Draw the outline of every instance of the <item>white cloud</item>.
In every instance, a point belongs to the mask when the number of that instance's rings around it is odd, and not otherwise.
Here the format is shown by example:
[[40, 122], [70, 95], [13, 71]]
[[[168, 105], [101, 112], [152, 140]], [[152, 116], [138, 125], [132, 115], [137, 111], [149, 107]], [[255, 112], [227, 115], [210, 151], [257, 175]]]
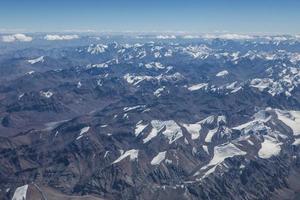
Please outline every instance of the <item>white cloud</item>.
[[77, 35], [47, 35], [43, 38], [46, 40], [52, 41], [59, 40], [68, 40], [79, 39], [79, 36]]
[[185, 35], [184, 34], [183, 39], [198, 39], [201, 37], [197, 35]]
[[157, 34], [156, 39], [176, 39], [176, 36], [174, 35], [158, 35]]
[[7, 36], [2, 36], [2, 41], [5, 42], [14, 42], [16, 40], [14, 36], [12, 35], [5, 35]]
[[219, 36], [224, 39], [230, 39], [234, 40], [234, 39], [238, 40], [253, 39], [253, 37], [249, 35], [232, 34], [226, 34]]
[[217, 38], [229, 40], [247, 40], [254, 39], [254, 37], [249, 35], [233, 34], [229, 34], [230, 33], [226, 34], [214, 35], [207, 34], [202, 37], [208, 39], [213, 39]]
[[23, 34], [17, 33], [19, 34], [7, 35], [2, 36], [2, 41], [5, 42], [13, 42], [17, 41], [24, 42], [30, 42], [32, 41], [32, 37], [28, 36], [27, 36], [24, 34]]
[[284, 41], [288, 40], [288, 38], [283, 36], [276, 36], [272, 38], [274, 39], [272, 40], [280, 41]]

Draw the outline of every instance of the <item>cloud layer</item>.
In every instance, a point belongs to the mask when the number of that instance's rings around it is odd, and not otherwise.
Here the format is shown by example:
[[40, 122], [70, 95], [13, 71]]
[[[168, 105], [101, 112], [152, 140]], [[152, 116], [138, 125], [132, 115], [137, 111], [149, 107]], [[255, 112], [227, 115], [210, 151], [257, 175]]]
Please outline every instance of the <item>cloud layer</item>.
[[2, 36], [2, 41], [5, 42], [14, 42], [18, 41], [23, 42], [30, 42], [32, 41], [32, 37], [28, 36], [25, 35], [25, 34], [17, 33], [19, 34], [8, 35]]
[[43, 38], [46, 40], [52, 41], [59, 40], [68, 40], [79, 39], [79, 36], [77, 35], [47, 35]]

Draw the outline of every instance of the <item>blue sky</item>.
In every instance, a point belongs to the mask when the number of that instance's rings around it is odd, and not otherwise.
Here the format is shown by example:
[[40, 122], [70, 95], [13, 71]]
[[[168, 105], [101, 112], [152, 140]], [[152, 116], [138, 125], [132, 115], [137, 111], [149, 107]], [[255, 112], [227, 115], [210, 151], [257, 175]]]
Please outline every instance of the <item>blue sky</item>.
[[0, 5], [0, 31], [3, 30], [19, 29], [29, 31], [53, 31], [76, 30], [85, 30], [90, 29], [98, 31], [171, 31], [202, 32], [209, 32], [224, 31], [238, 33], [279, 33], [300, 34], [300, 0], [209, 0], [205, 1], [201, 0], [100, 0], [12, 0], [1, 0]]

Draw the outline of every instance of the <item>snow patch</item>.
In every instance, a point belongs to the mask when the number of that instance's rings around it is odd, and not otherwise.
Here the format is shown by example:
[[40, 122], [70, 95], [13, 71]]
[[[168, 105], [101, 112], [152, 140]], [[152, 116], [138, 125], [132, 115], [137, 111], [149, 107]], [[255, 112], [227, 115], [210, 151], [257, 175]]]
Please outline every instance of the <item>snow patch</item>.
[[209, 154], [208, 147], [207, 145], [204, 145], [202, 146], [204, 151], [208, 154]]
[[216, 129], [210, 130], [209, 130], [206, 136], [205, 141], [205, 142], [210, 143], [211, 142], [213, 137], [217, 132], [219, 127], [214, 128]]
[[208, 83], [201, 83], [193, 85], [189, 87], [188, 86], [188, 90], [193, 91], [199, 90], [203, 88], [208, 86]]
[[96, 68], [108, 68], [109, 67], [107, 63], [102, 63], [98, 64], [90, 64], [86, 66], [87, 69]]
[[85, 133], [87, 133], [89, 131], [90, 127], [89, 126], [82, 128], [80, 131], [79, 136], [75, 139], [77, 140], [83, 137]]
[[53, 93], [50, 91], [45, 92], [41, 91], [40, 94], [42, 96], [46, 98], [49, 98], [53, 96]]
[[158, 165], [163, 161], [165, 160], [166, 155], [166, 151], [158, 153], [153, 159], [152, 158], [151, 165]]
[[149, 134], [148, 135], [144, 140], [143, 138], [143, 142], [146, 143], [150, 141], [152, 139], [157, 136], [160, 131], [164, 128], [164, 125], [161, 121], [157, 120], [152, 120], [151, 123], [152, 127], [153, 127]]
[[145, 64], [145, 67], [148, 69], [164, 69], [165, 68], [161, 63], [157, 62], [153, 62]]
[[299, 146], [300, 144], [300, 138], [299, 138], [295, 139], [295, 140], [292, 144], [292, 145], [297, 146]]
[[135, 131], [135, 136], [138, 137], [142, 132], [148, 125], [149, 124], [142, 124], [142, 121], [140, 121], [136, 124]]
[[202, 59], [206, 59], [210, 54], [212, 51], [212, 49], [205, 45], [201, 45], [193, 46], [191, 45], [185, 48], [183, 48], [183, 52], [187, 54], [195, 59], [198, 58]]
[[[214, 167], [207, 171], [204, 176], [205, 177], [210, 174], [214, 172], [217, 165], [221, 163], [227, 158], [228, 158], [240, 155], [246, 155], [246, 152], [243, 151], [238, 148], [233, 144], [232, 143], [228, 143], [228, 144], [217, 146], [214, 149], [214, 155], [210, 162], [205, 166], [200, 169], [203, 170], [204, 170], [212, 166], [214, 166]], [[199, 174], [198, 172], [194, 175], [198, 175]]]
[[82, 85], [81, 81], [80, 80], [77, 84], [77, 88], [80, 89]]
[[26, 196], [28, 188], [28, 185], [24, 185], [24, 186], [19, 187], [16, 189], [14, 194], [12, 200], [26, 200]]
[[113, 162], [113, 164], [117, 163], [128, 157], [130, 157], [130, 161], [133, 161], [137, 159], [138, 157], [139, 150], [133, 149], [129, 150], [124, 153], [121, 153], [121, 156]]
[[295, 136], [300, 135], [300, 111], [285, 111], [277, 109], [275, 111], [279, 120], [281, 121], [289, 127], [291, 128]]
[[208, 117], [204, 119], [197, 123], [206, 124], [212, 124], [214, 121], [215, 117], [212, 115], [210, 116], [208, 116]]
[[168, 138], [169, 142], [169, 144], [173, 143], [174, 142], [178, 139], [182, 137], [183, 136], [181, 128], [179, 127], [175, 121], [171, 120], [169, 121], [165, 121], [164, 124], [165, 122], [165, 126], [166, 130], [161, 133]]
[[215, 75], [218, 77], [222, 77], [227, 75], [230, 73], [226, 70], [222, 70], [224, 71], [221, 71]]
[[151, 80], [154, 78], [151, 76], [136, 76], [128, 74], [127, 73], [124, 77], [124, 78], [129, 84], [136, 85], [145, 80]]
[[147, 75], [143, 76], [137, 75], [125, 74], [123, 78], [130, 84], [135, 85], [136, 85], [145, 80], [148, 81], [159, 81], [157, 82], [164, 81], [176, 81], [181, 80], [185, 77], [179, 73], [178, 72], [169, 75], [161, 74], [157, 76], [149, 76]]
[[26, 61], [31, 64], [35, 64], [40, 62], [43, 63], [44, 61], [44, 56], [39, 57], [34, 59], [28, 60]]
[[160, 97], [162, 92], [165, 90], [165, 86], [164, 86], [160, 88], [159, 88], [156, 90], [155, 90], [153, 94], [157, 97]]
[[279, 142], [275, 139], [270, 136], [266, 135], [264, 137], [264, 141], [265, 142], [261, 143], [261, 148], [258, 152], [258, 156], [261, 158], [266, 159], [270, 158], [270, 157], [279, 155], [280, 151], [281, 151], [281, 147], [280, 146], [282, 143]]
[[143, 141], [145, 143], [149, 142], [150, 140], [157, 136], [160, 131], [165, 128], [165, 130], [161, 133], [169, 140], [169, 144], [173, 143], [174, 142], [183, 136], [181, 128], [180, 128], [176, 122], [172, 120], [166, 121], [152, 120], [151, 123], [152, 127], [153, 127], [149, 134], [148, 135]]
[[183, 124], [184, 128], [191, 134], [191, 139], [194, 140], [198, 139], [200, 136], [200, 132], [202, 128], [201, 124], [196, 123], [194, 124]]
[[31, 75], [35, 73], [35, 71], [31, 70], [33, 71], [26, 72], [26, 75]]
[[104, 155], [104, 159], [105, 158], [108, 156], [109, 152], [110, 151], [106, 151]]
[[109, 46], [101, 44], [93, 45], [93, 44], [89, 46], [87, 50], [88, 53], [95, 54], [104, 53], [108, 47]]
[[135, 110], [140, 108], [144, 108], [146, 106], [144, 105], [139, 105], [130, 107], [125, 107], [122, 109], [126, 112], [130, 112], [128, 111]]
[[242, 131], [242, 130], [246, 133], [250, 131], [250, 130], [255, 131], [255, 130], [259, 130], [269, 128], [264, 124], [267, 122], [271, 119], [271, 116], [267, 116], [266, 112], [263, 110], [258, 112], [253, 116], [253, 120], [250, 121], [232, 128], [233, 129]]
[[21, 100], [22, 98], [25, 94], [23, 93], [18, 96], [18, 100]]

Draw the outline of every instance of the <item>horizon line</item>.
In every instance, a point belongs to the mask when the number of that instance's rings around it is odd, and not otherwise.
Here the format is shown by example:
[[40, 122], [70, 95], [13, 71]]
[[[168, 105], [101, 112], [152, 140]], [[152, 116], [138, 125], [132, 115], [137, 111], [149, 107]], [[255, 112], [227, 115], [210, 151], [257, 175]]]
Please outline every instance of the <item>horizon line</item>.
[[292, 36], [299, 36], [300, 34], [300, 33], [291, 33], [269, 32], [253, 32], [249, 33], [243, 32], [219, 31], [209, 31], [205, 32], [199, 31], [184, 31], [168, 30], [162, 31], [158, 30], [148, 31], [124, 30], [125, 31], [104, 30], [82, 29], [83, 30], [77, 29], [79, 30], [73, 29], [59, 30], [53, 31], [55, 30], [49, 31], [31, 31], [24, 29], [0, 29], [0, 34], [16, 34], [20, 33], [33, 34], [48, 34], [46, 33], [59, 34], [75, 33], [80, 34], [150, 34], [148, 35], [155, 34], [172, 34], [176, 36], [186, 35], [188, 34], [196, 36], [198, 35], [199, 36], [207, 34], [221, 35], [230, 34], [244, 35], [255, 36], [262, 36], [266, 35], [271, 36], [281, 35]]

